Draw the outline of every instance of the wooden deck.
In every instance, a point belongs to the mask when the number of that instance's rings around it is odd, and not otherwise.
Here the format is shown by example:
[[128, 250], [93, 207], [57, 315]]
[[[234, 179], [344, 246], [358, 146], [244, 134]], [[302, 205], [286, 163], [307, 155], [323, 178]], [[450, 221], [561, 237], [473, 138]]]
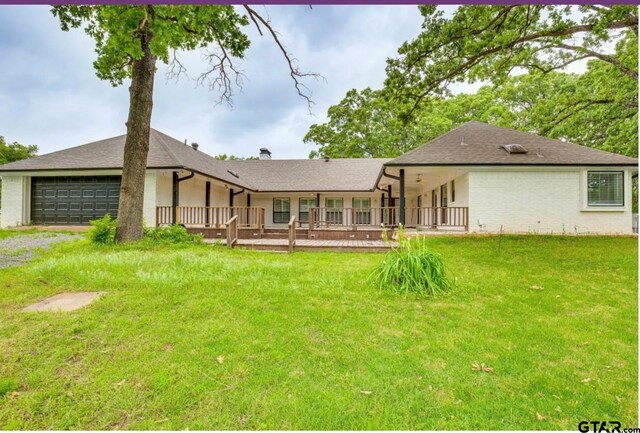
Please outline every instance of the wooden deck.
[[[389, 244], [381, 240], [318, 240], [296, 239], [295, 251], [329, 251], [352, 252], [386, 252], [392, 248]], [[260, 250], [279, 251], [288, 251], [288, 239], [275, 239], [263, 238], [261, 239], [238, 239], [235, 245], [240, 248]], [[219, 243], [226, 245], [226, 239], [205, 239], [205, 242], [214, 244]], [[394, 241], [392, 245], [397, 245]]]

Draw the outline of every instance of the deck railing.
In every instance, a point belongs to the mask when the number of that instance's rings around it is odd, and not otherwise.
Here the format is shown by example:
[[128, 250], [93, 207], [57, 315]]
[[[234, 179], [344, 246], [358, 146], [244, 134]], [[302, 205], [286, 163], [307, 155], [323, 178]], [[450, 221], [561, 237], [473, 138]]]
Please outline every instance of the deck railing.
[[227, 241], [227, 247], [233, 249], [238, 240], [238, 228], [237, 224], [238, 220], [237, 214], [229, 219], [225, 224], [227, 228], [226, 233]]
[[[399, 225], [400, 217], [400, 209], [396, 207], [366, 208], [331, 208], [322, 207], [309, 209], [309, 229], [336, 228], [349, 228], [354, 229], [379, 227], [383, 225], [387, 227], [395, 227]], [[468, 228], [468, 207], [407, 207], [405, 211], [405, 227], [425, 226], [430, 227], [457, 227]]]
[[193, 206], [180, 206], [176, 207], [175, 222], [173, 214], [173, 207], [169, 206], [161, 206], [156, 208], [156, 221], [158, 226], [172, 224], [181, 224], [187, 227], [222, 228], [226, 227], [226, 223], [233, 217], [237, 217], [236, 223], [239, 228], [252, 228], [259, 229], [263, 228], [265, 219], [265, 209], [260, 207], [215, 207]]
[[289, 253], [293, 253], [296, 242], [296, 216], [292, 215], [288, 224], [288, 249]]
[[410, 227], [420, 226], [429, 227], [461, 227], [468, 231], [468, 207], [423, 207], [419, 208], [405, 208], [405, 226]]

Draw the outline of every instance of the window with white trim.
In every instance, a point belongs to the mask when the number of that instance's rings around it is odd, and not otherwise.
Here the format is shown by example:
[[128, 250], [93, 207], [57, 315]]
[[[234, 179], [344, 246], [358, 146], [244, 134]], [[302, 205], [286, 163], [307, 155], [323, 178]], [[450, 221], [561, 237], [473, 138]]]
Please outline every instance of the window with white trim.
[[587, 202], [588, 206], [624, 206], [624, 172], [620, 171], [587, 171]]
[[353, 217], [355, 220], [355, 224], [363, 225], [367, 225], [371, 224], [371, 198], [352, 198]]
[[273, 198], [273, 223], [288, 223], [290, 216], [290, 198]]
[[316, 207], [316, 198], [299, 198], [299, 222], [309, 222], [309, 213], [310, 209]]
[[325, 218], [328, 223], [333, 224], [343, 224], [343, 198], [326, 198], [325, 201]]

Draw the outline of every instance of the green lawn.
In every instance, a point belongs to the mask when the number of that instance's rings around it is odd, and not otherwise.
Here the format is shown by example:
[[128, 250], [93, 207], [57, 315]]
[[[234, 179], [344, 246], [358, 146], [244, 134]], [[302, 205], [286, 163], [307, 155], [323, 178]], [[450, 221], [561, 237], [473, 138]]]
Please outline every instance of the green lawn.
[[[453, 293], [435, 298], [404, 297], [378, 292], [365, 280], [371, 269], [382, 259], [382, 254], [310, 253], [288, 254], [226, 250], [220, 246], [95, 248], [82, 241], [56, 247], [25, 267], [0, 270], [0, 427], [18, 429], [574, 429], [580, 420], [620, 420], [624, 426], [638, 425], [638, 311], [637, 238], [505, 236], [498, 255], [498, 237], [433, 237], [432, 247], [443, 255], [456, 281]], [[70, 313], [21, 313], [20, 307], [62, 291], [105, 291], [109, 294], [90, 307]], [[494, 372], [473, 371], [473, 362], [489, 366]]]

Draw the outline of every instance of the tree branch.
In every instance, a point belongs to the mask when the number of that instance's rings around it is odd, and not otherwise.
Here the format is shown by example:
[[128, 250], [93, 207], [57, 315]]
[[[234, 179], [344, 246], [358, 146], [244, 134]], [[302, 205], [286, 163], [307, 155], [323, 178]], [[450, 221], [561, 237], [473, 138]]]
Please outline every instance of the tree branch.
[[260, 34], [263, 35], [259, 23], [260, 23], [268, 30], [284, 57], [287, 63], [291, 77], [298, 95], [306, 100], [309, 112], [311, 115], [311, 108], [314, 103], [311, 98], [311, 90], [299, 80], [302, 78], [309, 77], [316, 79], [324, 77], [317, 73], [302, 73], [295, 64], [295, 59], [292, 58], [284, 46], [281, 42], [277, 33], [273, 28], [268, 20], [264, 18], [248, 5], [243, 5], [249, 16], [256, 26]]
[[[444, 75], [437, 78], [426, 84], [426, 89], [415, 97], [415, 101], [411, 113], [415, 110], [426, 96], [444, 82], [462, 74], [488, 57], [501, 51], [506, 51], [529, 42], [567, 36], [578, 33], [593, 31], [595, 25], [589, 24], [581, 24], [562, 29], [552, 29], [521, 36], [513, 40], [504, 46], [496, 46], [481, 51], [466, 58], [464, 62], [453, 69]], [[638, 25], [638, 17], [633, 15], [622, 20], [613, 22], [608, 25], [606, 29], [616, 29], [632, 27]], [[621, 66], [628, 70], [620, 69], [628, 75], [637, 79], [637, 72], [631, 70], [618, 62]], [[604, 57], [605, 55], [591, 51], [589, 55], [593, 57]], [[554, 45], [560, 47], [561, 43], [555, 43], [551, 42], [550, 45]], [[610, 60], [617, 60], [609, 55]], [[636, 75], [629, 75], [630, 72]]]
[[590, 57], [594, 57], [611, 64], [630, 77], [638, 80], [638, 72], [624, 65], [621, 61], [616, 58], [612, 56], [596, 52], [583, 47], [575, 46], [570, 45], [562, 43], [556, 43], [555, 46], [567, 50], [585, 54]]
[[206, 81], [211, 90], [218, 90], [221, 92], [219, 103], [226, 102], [229, 106], [233, 106], [233, 84], [242, 89], [242, 80], [244, 76], [243, 72], [236, 68], [232, 58], [228, 53], [221, 41], [216, 40], [221, 53], [211, 52], [203, 55], [209, 62], [211, 68], [200, 75], [196, 81], [198, 85], [203, 85]]
[[580, 104], [584, 104], [577, 108], [558, 118], [541, 130], [541, 135], [545, 135], [551, 130], [569, 118], [591, 106], [596, 105], [604, 104], [608, 104], [614, 102], [614, 99], [601, 99], [597, 100], [593, 100], [583, 101], [576, 103], [572, 104], [572, 106], [576, 106]]

